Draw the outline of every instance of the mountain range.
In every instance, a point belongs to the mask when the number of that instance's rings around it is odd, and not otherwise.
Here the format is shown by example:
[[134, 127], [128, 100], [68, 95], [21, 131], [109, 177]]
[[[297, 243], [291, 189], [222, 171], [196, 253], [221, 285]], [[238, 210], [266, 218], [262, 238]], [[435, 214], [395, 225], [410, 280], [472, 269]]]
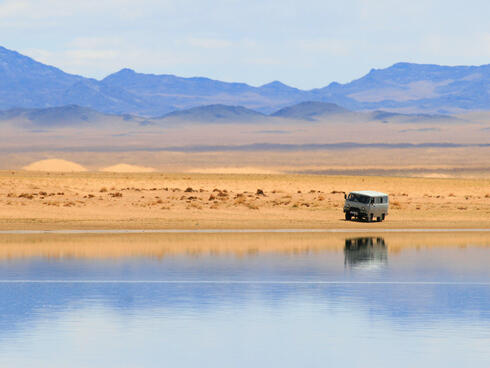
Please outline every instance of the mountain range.
[[[235, 115], [240, 115], [243, 119], [258, 118], [262, 114], [272, 114], [277, 117], [298, 115], [307, 120], [314, 119], [317, 113], [340, 113], [344, 109], [360, 111], [384, 110], [390, 112], [426, 114], [448, 114], [479, 110], [490, 110], [490, 65], [474, 66], [446, 66], [400, 63], [384, 69], [374, 69], [361, 78], [345, 84], [333, 83], [321, 88], [306, 91], [291, 87], [277, 81], [256, 87], [243, 83], [228, 83], [201, 77], [185, 78], [172, 75], [159, 75], [138, 73], [130, 69], [124, 69], [99, 80], [66, 73], [57, 68], [43, 64], [19, 53], [0, 47], [0, 109], [42, 109], [70, 105], [82, 106], [106, 114], [125, 114], [152, 117], [170, 116], [183, 119], [197, 113], [212, 114], [225, 106], [231, 106]], [[191, 110], [205, 105], [207, 109]], [[292, 105], [300, 112], [291, 111]], [[313, 104], [319, 102], [326, 103], [322, 105]]]

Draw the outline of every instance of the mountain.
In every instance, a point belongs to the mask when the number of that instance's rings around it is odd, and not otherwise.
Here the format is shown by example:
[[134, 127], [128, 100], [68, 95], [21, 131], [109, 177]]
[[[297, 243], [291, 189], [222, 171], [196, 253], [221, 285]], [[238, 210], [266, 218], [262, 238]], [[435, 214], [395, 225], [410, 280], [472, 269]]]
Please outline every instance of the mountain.
[[66, 106], [36, 109], [30, 109], [18, 108], [0, 112], [0, 121], [13, 120], [28, 123], [32, 126], [44, 127], [77, 126], [90, 124], [98, 122], [107, 116], [92, 109], [75, 105], [68, 105]]
[[231, 106], [217, 104], [213, 105], [202, 106], [174, 112], [167, 114], [160, 119], [165, 120], [169, 120], [188, 121], [206, 123], [214, 123], [219, 122], [223, 123], [234, 122], [254, 122], [260, 119], [266, 119], [267, 116], [259, 112], [239, 106]]
[[138, 127], [154, 124], [142, 118], [130, 115], [112, 115], [101, 113], [93, 109], [76, 105], [67, 105], [56, 107], [28, 109], [24, 108], [18, 108], [0, 111], [0, 124], [14, 126], [21, 129], [73, 128], [84, 128], [91, 127], [97, 129], [108, 127], [112, 127], [133, 126]]
[[461, 119], [453, 116], [440, 114], [428, 114], [420, 113], [408, 114], [396, 113], [378, 110], [370, 112], [364, 113], [369, 120], [379, 121], [385, 123], [420, 123], [424, 124], [433, 123], [445, 123], [443, 124], [458, 122], [462, 123], [464, 121]]
[[287, 118], [292, 119], [313, 121], [319, 118], [324, 117], [328, 115], [340, 114], [349, 112], [349, 110], [344, 109], [344, 108], [332, 103], [319, 102], [313, 101], [306, 101], [292, 106], [286, 107], [277, 111], [270, 115], [277, 117]]
[[156, 115], [177, 110], [206, 105], [239, 105], [266, 113], [271, 112], [284, 105], [301, 98], [308, 93], [285, 85], [279, 82], [273, 82], [260, 87], [253, 87], [244, 83], [233, 83], [223, 82], [201, 77], [184, 78], [171, 75], [159, 75], [138, 73], [130, 69], [123, 69], [118, 72], [110, 75], [102, 80], [105, 85], [126, 90], [134, 95], [140, 96], [153, 107], [144, 111], [144, 115]]
[[422, 64], [398, 63], [386, 69], [373, 69], [365, 76], [346, 84], [333, 83], [326, 87], [312, 91], [316, 96], [336, 101], [343, 98], [343, 106], [355, 109], [379, 109], [418, 112], [435, 112], [443, 114], [468, 110], [490, 110], [490, 65], [474, 66], [454, 66], [456, 67]]
[[37, 62], [30, 58], [13, 51], [0, 47], [0, 109], [5, 109], [15, 107], [46, 107], [61, 104], [60, 97], [65, 90], [74, 84], [85, 78], [78, 76], [65, 73], [57, 68]]
[[138, 73], [130, 69], [123, 69], [101, 80], [97, 80], [66, 73], [57, 68], [43, 64], [16, 52], [0, 47], [0, 109], [21, 108], [41, 108], [75, 104], [112, 114], [131, 114], [145, 116], [160, 116], [174, 111], [209, 105], [229, 105], [240, 106], [269, 114], [288, 106], [308, 101], [336, 104], [351, 110], [383, 110], [402, 113], [420, 113], [443, 114], [464, 112], [474, 110], [490, 110], [490, 65], [474, 66], [446, 66], [405, 63], [398, 63], [384, 69], [374, 69], [361, 78], [345, 84], [332, 83], [325, 87], [307, 91], [288, 86], [278, 81], [256, 87], [243, 83], [229, 83], [201, 77], [185, 78], [167, 74], [158, 75]]

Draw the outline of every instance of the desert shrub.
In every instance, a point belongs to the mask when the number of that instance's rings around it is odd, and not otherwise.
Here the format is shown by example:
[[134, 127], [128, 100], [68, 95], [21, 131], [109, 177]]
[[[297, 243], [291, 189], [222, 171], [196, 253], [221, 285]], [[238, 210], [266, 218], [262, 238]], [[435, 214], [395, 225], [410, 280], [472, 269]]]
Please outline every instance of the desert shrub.
[[209, 201], [213, 201], [217, 198], [212, 194], [211, 194], [208, 200]]
[[28, 193], [23, 193], [19, 195], [18, 198], [20, 198], [31, 199], [29, 200], [33, 199], [33, 195]]
[[239, 196], [241, 197], [236, 197], [235, 204], [237, 204], [237, 205], [246, 203], [246, 198], [243, 196]]
[[104, 193], [108, 191], [109, 190], [105, 187], [102, 187], [99, 191], [100, 193]]
[[263, 190], [261, 189], [257, 189], [256, 194], [256, 195], [260, 195], [265, 196], [265, 194]]
[[118, 192], [114, 193], [110, 193], [110, 196], [114, 198], [119, 198], [123, 197], [122, 193]]
[[391, 206], [395, 208], [400, 209], [401, 207], [401, 205], [399, 201], [393, 201], [392, 203], [391, 201]]
[[195, 192], [194, 191], [192, 187], [187, 187], [189, 188], [186, 188], [184, 192], [189, 193]]

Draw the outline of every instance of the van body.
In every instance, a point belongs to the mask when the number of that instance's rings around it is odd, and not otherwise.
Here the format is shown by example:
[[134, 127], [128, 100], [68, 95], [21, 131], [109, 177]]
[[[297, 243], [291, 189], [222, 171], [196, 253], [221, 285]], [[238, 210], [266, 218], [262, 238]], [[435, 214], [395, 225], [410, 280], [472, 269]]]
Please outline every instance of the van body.
[[343, 211], [344, 211], [346, 220], [350, 220], [353, 218], [366, 220], [370, 222], [377, 220], [378, 222], [383, 221], [388, 214], [389, 198], [387, 194], [374, 191], [354, 191], [345, 196], [345, 202]]

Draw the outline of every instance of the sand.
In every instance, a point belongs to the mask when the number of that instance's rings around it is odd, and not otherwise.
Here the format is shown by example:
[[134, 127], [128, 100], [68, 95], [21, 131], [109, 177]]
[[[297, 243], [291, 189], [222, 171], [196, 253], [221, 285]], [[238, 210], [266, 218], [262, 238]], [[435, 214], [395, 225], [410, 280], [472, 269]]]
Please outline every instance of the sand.
[[77, 162], [92, 172], [126, 162], [136, 166], [155, 168], [158, 172], [190, 172], [234, 174], [317, 173], [325, 173], [337, 175], [427, 176], [452, 177], [483, 177], [490, 178], [490, 147], [423, 148], [387, 149], [377, 148], [301, 151], [271, 151], [189, 152], [154, 151], [100, 152], [20, 152], [12, 153], [0, 152], [0, 170], [15, 170], [46, 157], [56, 157], [60, 159]]
[[[306, 175], [220, 174], [115, 173], [90, 172], [76, 173], [50, 173], [19, 171], [0, 171], [0, 229], [169, 229], [312, 228], [374, 229], [395, 228], [490, 228], [490, 179], [417, 178]], [[371, 189], [389, 193], [391, 202], [390, 212], [385, 223], [346, 222], [342, 211], [344, 191]], [[259, 188], [264, 194], [257, 194]]]
[[190, 173], [213, 174], [277, 174], [281, 173], [280, 171], [263, 168], [255, 167], [217, 167], [213, 168], [205, 167], [200, 168], [196, 168], [185, 171]]
[[100, 169], [100, 171], [104, 172], [125, 173], [147, 173], [156, 171], [154, 168], [132, 165], [121, 163], [123, 164], [118, 164]]
[[82, 172], [87, 171], [86, 168], [74, 162], [69, 161], [61, 159], [48, 159], [34, 162], [22, 168], [25, 170], [30, 171], [56, 172]]

